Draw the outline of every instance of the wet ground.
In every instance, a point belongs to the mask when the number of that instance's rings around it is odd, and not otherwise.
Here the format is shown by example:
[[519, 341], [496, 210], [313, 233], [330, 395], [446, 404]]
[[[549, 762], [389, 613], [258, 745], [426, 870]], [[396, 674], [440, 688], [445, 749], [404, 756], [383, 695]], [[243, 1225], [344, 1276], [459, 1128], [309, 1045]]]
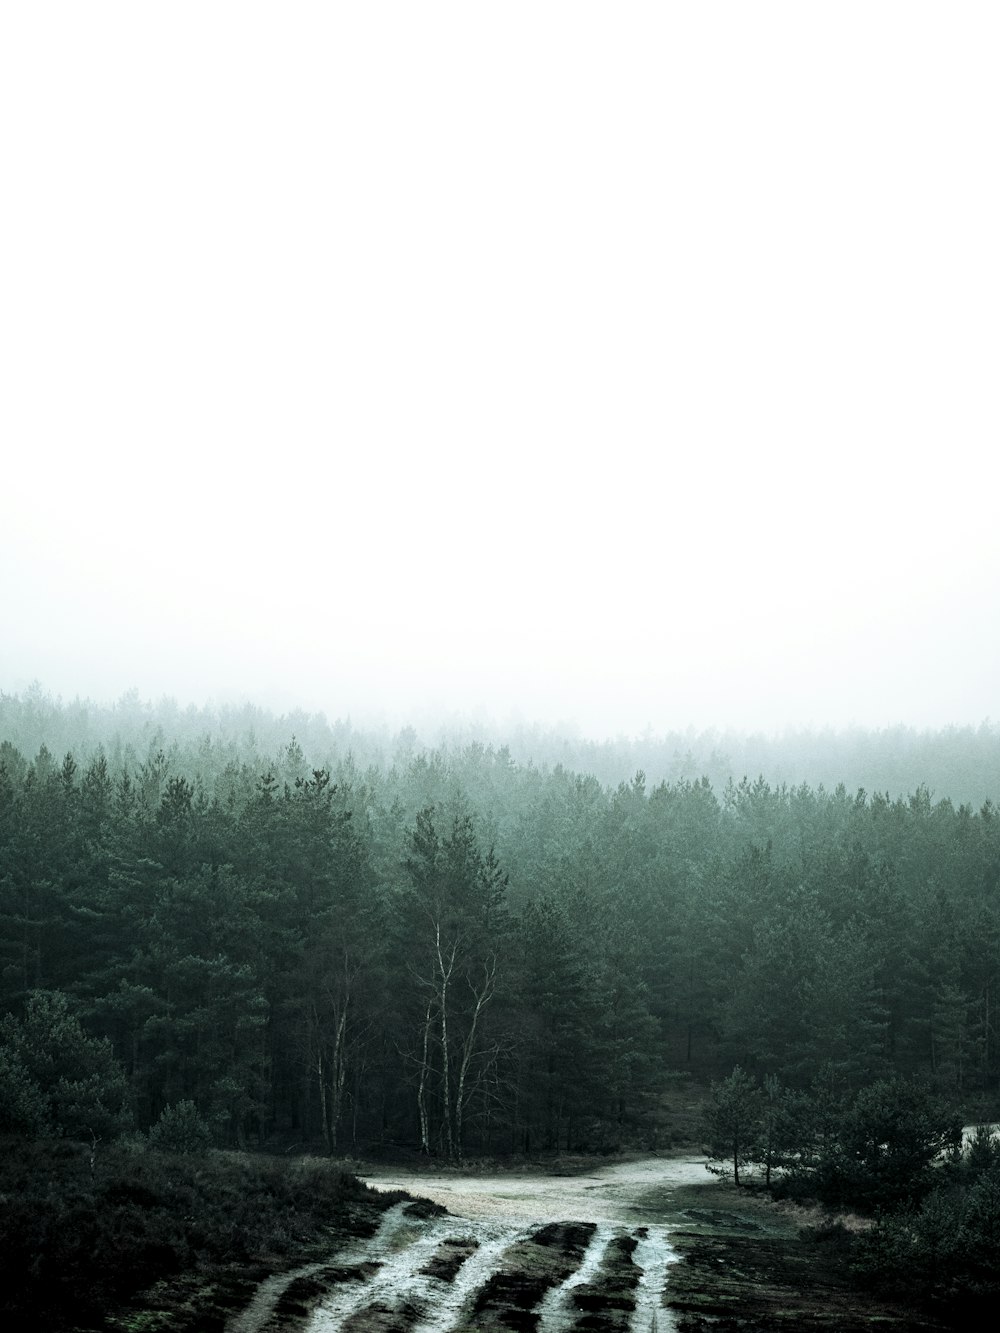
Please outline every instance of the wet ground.
[[800, 1218], [751, 1193], [722, 1187], [706, 1172], [703, 1158], [675, 1157], [622, 1162], [578, 1172], [474, 1173], [371, 1170], [363, 1178], [380, 1191], [404, 1191], [426, 1202], [396, 1204], [386, 1212], [375, 1236], [353, 1242], [330, 1260], [263, 1285], [253, 1305], [230, 1323], [228, 1333], [269, 1333], [295, 1329], [313, 1333], [485, 1333], [509, 1329], [532, 1333], [680, 1333], [814, 1329], [861, 1330], [876, 1326], [889, 1333], [923, 1327], [855, 1292], [845, 1263], [800, 1233]]
[[397, 1204], [387, 1211], [375, 1236], [354, 1242], [324, 1264], [313, 1264], [263, 1284], [251, 1305], [229, 1323], [229, 1333], [274, 1333], [279, 1329], [308, 1329], [308, 1333], [458, 1333], [462, 1330], [519, 1329], [531, 1333], [670, 1330], [674, 1324], [662, 1301], [669, 1267], [679, 1257], [669, 1241], [670, 1223], [664, 1212], [673, 1190], [710, 1181], [699, 1158], [674, 1158], [622, 1163], [583, 1171], [476, 1173], [374, 1170], [363, 1177], [380, 1192], [403, 1191], [426, 1202]]
[[713, 1179], [706, 1171], [703, 1157], [648, 1158], [576, 1171], [572, 1170], [462, 1174], [457, 1171], [436, 1173], [379, 1171], [363, 1175], [365, 1182], [380, 1190], [400, 1189], [428, 1199], [463, 1217], [525, 1224], [572, 1219], [600, 1223], [637, 1224], [652, 1215], [661, 1220], [678, 1188], [710, 1185]]

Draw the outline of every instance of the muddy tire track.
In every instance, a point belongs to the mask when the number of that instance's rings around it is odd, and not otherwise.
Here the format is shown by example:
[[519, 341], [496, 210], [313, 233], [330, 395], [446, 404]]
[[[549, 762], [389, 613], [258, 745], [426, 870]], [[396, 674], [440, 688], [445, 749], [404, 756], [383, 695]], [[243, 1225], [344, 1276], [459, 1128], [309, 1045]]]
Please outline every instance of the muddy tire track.
[[301, 1282], [307, 1282], [323, 1269], [329, 1267], [328, 1263], [322, 1261], [309, 1264], [287, 1273], [275, 1275], [261, 1283], [248, 1306], [240, 1313], [230, 1318], [226, 1325], [226, 1333], [260, 1333], [272, 1320], [280, 1301], [292, 1286]]
[[527, 1333], [619, 1333], [669, 1328], [662, 1302], [662, 1259], [665, 1248], [651, 1241], [646, 1227], [630, 1230], [585, 1222], [550, 1223], [527, 1231], [452, 1218], [413, 1218], [402, 1203], [387, 1212], [379, 1232], [369, 1240], [356, 1242], [331, 1262], [310, 1265], [262, 1284], [250, 1306], [229, 1324], [229, 1333], [274, 1333], [280, 1329], [307, 1327], [309, 1333], [496, 1333], [512, 1329]]
[[[416, 1192], [426, 1185], [433, 1202], [400, 1203], [387, 1210], [376, 1235], [355, 1242], [325, 1264], [314, 1264], [263, 1284], [248, 1309], [229, 1325], [227, 1333], [267, 1333], [295, 1329], [316, 1333], [493, 1333], [513, 1329], [528, 1333], [661, 1333], [676, 1326], [663, 1301], [669, 1264], [679, 1257], [669, 1242], [667, 1226], [644, 1226], [631, 1185], [649, 1182], [651, 1166], [662, 1172], [663, 1162], [628, 1167], [629, 1179], [618, 1166], [583, 1179], [505, 1178], [496, 1192], [497, 1207], [490, 1215], [491, 1180], [452, 1177], [405, 1183]], [[445, 1199], [460, 1215], [445, 1213]], [[558, 1204], [574, 1209], [558, 1217]]]

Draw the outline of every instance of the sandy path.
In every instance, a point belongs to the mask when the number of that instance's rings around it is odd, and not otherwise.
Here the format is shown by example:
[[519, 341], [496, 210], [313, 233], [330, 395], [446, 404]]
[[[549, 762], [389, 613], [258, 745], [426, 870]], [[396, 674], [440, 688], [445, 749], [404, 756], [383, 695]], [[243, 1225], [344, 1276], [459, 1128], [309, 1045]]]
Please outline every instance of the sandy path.
[[598, 1223], [641, 1224], [642, 1217], [641, 1196], [648, 1191], [681, 1185], [711, 1183], [712, 1177], [706, 1172], [703, 1157], [657, 1157], [606, 1166], [578, 1176], [502, 1173], [487, 1175], [464, 1175], [459, 1172], [435, 1174], [381, 1171], [363, 1177], [366, 1183], [378, 1190], [402, 1189], [438, 1203], [459, 1217], [517, 1223], [524, 1225], [571, 1219]]

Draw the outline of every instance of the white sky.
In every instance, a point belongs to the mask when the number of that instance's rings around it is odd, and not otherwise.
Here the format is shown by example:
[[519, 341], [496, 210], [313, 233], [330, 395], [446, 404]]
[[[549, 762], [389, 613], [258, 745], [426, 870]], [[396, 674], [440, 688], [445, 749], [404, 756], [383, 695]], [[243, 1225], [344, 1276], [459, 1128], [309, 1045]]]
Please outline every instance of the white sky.
[[1000, 714], [1000, 452], [1000, 7], [993, 3], [745, 3], [476, 3], [67, 3], [9, 0], [0, 9], [0, 689], [21, 689], [34, 678], [63, 696], [243, 699], [359, 717], [445, 710], [576, 723], [593, 735], [673, 727], [977, 722]]

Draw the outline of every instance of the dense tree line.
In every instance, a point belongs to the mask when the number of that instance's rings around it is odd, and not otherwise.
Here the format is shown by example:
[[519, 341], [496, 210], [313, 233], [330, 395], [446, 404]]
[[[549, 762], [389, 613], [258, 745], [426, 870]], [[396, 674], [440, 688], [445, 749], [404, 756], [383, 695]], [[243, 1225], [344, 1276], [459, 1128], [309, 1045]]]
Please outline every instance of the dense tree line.
[[349, 754], [361, 769], [405, 766], [420, 752], [434, 751], [457, 757], [472, 744], [506, 749], [516, 763], [588, 773], [612, 788], [642, 769], [652, 785], [708, 778], [717, 791], [746, 774], [761, 775], [773, 786], [847, 787], [904, 796], [925, 785], [934, 796], [978, 807], [1000, 792], [1000, 722], [922, 729], [898, 725], [882, 728], [792, 729], [776, 734], [693, 728], [594, 741], [566, 729], [512, 721], [502, 725], [484, 718], [417, 719], [400, 729], [374, 720], [333, 719], [300, 709], [280, 716], [251, 703], [180, 707], [174, 700], [143, 701], [134, 689], [110, 705], [79, 698], [67, 703], [55, 700], [37, 684], [19, 693], [0, 692], [0, 733], [25, 755], [34, 755], [43, 743], [57, 756], [71, 750], [84, 768], [102, 745], [111, 763], [139, 761], [158, 748], [165, 749], [173, 770], [190, 778], [208, 764], [217, 770], [228, 761], [262, 763], [296, 734], [311, 768], [335, 769]]
[[[256, 742], [179, 745], [157, 733], [143, 754], [110, 734], [62, 757], [0, 741], [0, 972], [6, 1100], [0, 1097], [0, 1122], [42, 1129], [86, 1129], [88, 1085], [100, 1106], [90, 1130], [105, 1133], [128, 1109], [142, 1130], [158, 1123], [165, 1110], [190, 1101], [221, 1143], [325, 1142], [332, 1152], [403, 1142], [443, 1156], [653, 1141], [658, 1093], [678, 1070], [717, 1078], [738, 1064], [756, 1080], [804, 1090], [823, 1078], [855, 1091], [888, 1077], [921, 1075], [968, 1104], [995, 1097], [1000, 1069], [997, 1028], [1000, 991], [1000, 818], [992, 805], [957, 807], [919, 788], [906, 798], [745, 780], [716, 791], [705, 777], [647, 785], [642, 773], [613, 787], [564, 767], [537, 767], [481, 743], [361, 767], [351, 754], [314, 769], [296, 739], [267, 756]], [[52, 1052], [62, 1040], [74, 1049], [74, 1089], [58, 1091]]]

